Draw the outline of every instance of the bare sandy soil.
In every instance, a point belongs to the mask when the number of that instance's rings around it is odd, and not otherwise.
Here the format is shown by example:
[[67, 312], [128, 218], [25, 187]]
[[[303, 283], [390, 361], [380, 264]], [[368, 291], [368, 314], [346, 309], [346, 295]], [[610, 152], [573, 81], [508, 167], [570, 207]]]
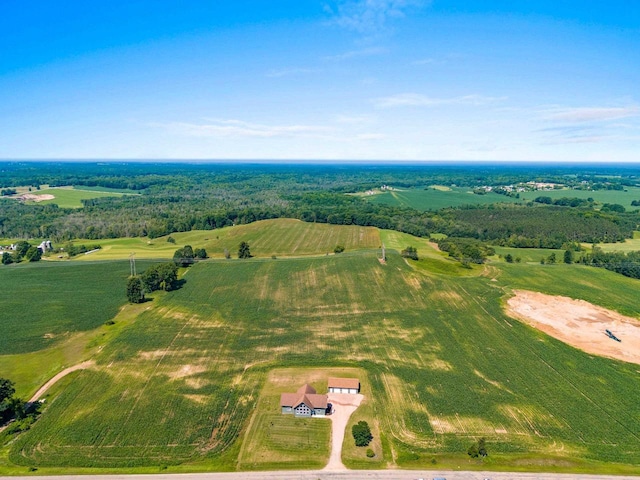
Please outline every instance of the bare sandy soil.
[[328, 393], [328, 402], [333, 405], [333, 412], [329, 417], [332, 422], [332, 447], [329, 461], [324, 470], [334, 471], [347, 470], [341, 460], [342, 448], [346, 427], [351, 415], [361, 403], [364, 397], [362, 394], [344, 394]]
[[[531, 291], [515, 290], [515, 295], [507, 301], [507, 313], [552, 336], [570, 345], [589, 353], [633, 363], [640, 364], [640, 321], [582, 300], [577, 300], [561, 296], [553, 296]], [[606, 335], [606, 328], [622, 341], [617, 342]]]
[[22, 201], [32, 201], [39, 202], [47, 200], [52, 200], [55, 198], [54, 195], [48, 194], [44, 194], [38, 195], [29, 193], [25, 193], [20, 195], [16, 197], [13, 198], [15, 198]]

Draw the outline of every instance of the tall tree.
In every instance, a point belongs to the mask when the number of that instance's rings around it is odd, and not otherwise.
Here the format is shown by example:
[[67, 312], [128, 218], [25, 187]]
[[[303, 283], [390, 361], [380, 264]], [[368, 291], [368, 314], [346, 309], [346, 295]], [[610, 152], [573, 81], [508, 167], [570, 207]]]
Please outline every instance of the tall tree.
[[251, 258], [252, 256], [250, 252], [250, 247], [248, 243], [244, 241], [242, 241], [239, 246], [238, 254], [238, 258], [243, 259], [247, 258]]
[[194, 253], [192, 247], [189, 245], [185, 245], [184, 247], [179, 249], [175, 251], [173, 258], [174, 263], [179, 266], [183, 267], [187, 267], [193, 264], [195, 260], [194, 259]]
[[145, 300], [144, 292], [144, 288], [143, 283], [139, 276], [132, 276], [128, 279], [126, 291], [129, 302], [134, 303], [141, 303]]

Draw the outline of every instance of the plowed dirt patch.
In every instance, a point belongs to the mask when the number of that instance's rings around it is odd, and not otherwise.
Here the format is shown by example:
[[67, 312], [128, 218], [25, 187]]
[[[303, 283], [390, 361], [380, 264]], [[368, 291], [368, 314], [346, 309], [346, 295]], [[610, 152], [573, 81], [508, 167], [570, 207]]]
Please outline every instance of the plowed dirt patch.
[[[507, 313], [568, 344], [589, 353], [633, 363], [640, 364], [640, 321], [582, 300], [577, 300], [560, 296], [553, 296], [531, 291], [515, 290], [515, 295], [507, 301]], [[605, 330], [609, 329], [621, 342], [616, 341], [608, 337]]]

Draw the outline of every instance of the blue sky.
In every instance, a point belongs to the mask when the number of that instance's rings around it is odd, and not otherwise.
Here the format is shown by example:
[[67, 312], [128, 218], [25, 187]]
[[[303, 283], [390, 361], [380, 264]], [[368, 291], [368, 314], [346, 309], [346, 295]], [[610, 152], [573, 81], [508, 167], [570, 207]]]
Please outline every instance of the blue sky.
[[0, 159], [54, 158], [346, 160], [456, 160], [640, 162], [640, 2], [633, 0], [528, 1], [396, 0], [220, 0], [176, 2], [167, 0], [59, 1], [3, 0], [0, 18]]

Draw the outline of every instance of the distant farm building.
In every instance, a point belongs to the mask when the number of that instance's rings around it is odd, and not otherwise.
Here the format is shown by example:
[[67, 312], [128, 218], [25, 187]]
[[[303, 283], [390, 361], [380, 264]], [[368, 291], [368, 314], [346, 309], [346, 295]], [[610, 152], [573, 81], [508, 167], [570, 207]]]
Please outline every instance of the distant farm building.
[[292, 414], [297, 417], [325, 416], [329, 407], [327, 395], [318, 394], [314, 388], [307, 384], [305, 384], [294, 393], [282, 393], [280, 403], [282, 414]]
[[328, 389], [329, 393], [337, 393], [358, 394], [360, 391], [360, 383], [358, 379], [354, 378], [336, 378], [330, 377], [328, 380]]

